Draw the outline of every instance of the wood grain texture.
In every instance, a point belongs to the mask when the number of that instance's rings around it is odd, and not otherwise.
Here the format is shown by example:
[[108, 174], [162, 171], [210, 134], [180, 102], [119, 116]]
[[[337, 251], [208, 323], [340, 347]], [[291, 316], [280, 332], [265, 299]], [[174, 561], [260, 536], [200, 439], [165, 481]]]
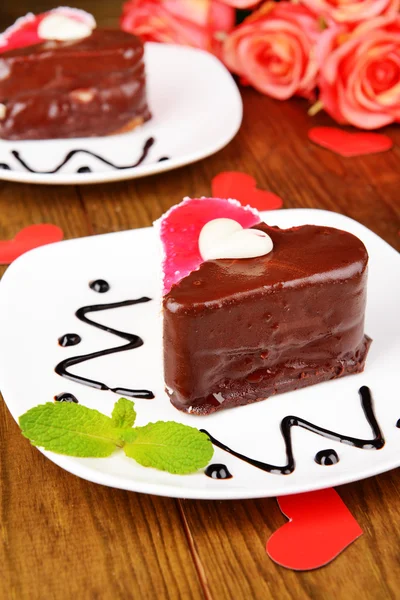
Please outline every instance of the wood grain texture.
[[[335, 598], [395, 599], [399, 597], [400, 553], [398, 549], [400, 470], [339, 488], [341, 496], [362, 527], [365, 534], [330, 565], [315, 572], [295, 573], [274, 564], [265, 554], [266, 539], [286, 521], [274, 499], [233, 502], [175, 501], [105, 488], [73, 477], [47, 460], [21, 437], [18, 429], [1, 400], [0, 405], [0, 472], [1, 481], [0, 526], [0, 599], [62, 599], [74, 598], [113, 599], [171, 598], [219, 600], [298, 600], [327, 600]], [[323, 114], [312, 119], [306, 115], [307, 103], [301, 99], [283, 103], [269, 99], [248, 88], [242, 90], [246, 116], [239, 134], [226, 148], [210, 158], [178, 170], [144, 179], [96, 186], [69, 187], [33, 186], [0, 182], [0, 239], [10, 239], [22, 228], [32, 223], [51, 222], [62, 227], [67, 238], [146, 226], [184, 196], [210, 195], [212, 177], [223, 170], [239, 170], [253, 175], [260, 186], [282, 196], [285, 207], [321, 208], [343, 213], [363, 223], [399, 250], [400, 210], [399, 192], [400, 128], [391, 126], [385, 130], [396, 143], [390, 152], [350, 159], [342, 158], [311, 143], [306, 136], [310, 126], [335, 124]], [[120, 1], [77, 0], [74, 5], [93, 12], [101, 26], [117, 25]], [[18, 16], [32, 10], [32, 3], [22, 0], [17, 3], [3, 2], [0, 8], [0, 29], [10, 25]], [[37, 12], [54, 7], [50, 0], [39, 0], [33, 9]]]
[[217, 502], [183, 501], [182, 508], [194, 541], [195, 551], [202, 566], [208, 587], [212, 590], [213, 597], [219, 600], [238, 599], [272, 599], [295, 600], [300, 599], [363, 598], [367, 600], [386, 598], [395, 600], [399, 597], [397, 580], [400, 572], [400, 555], [398, 545], [398, 524], [400, 517], [400, 472], [397, 470], [374, 478], [341, 487], [337, 490], [365, 533], [349, 547], [334, 561], [325, 567], [317, 570], [301, 573], [286, 569], [275, 564], [268, 557], [265, 550], [266, 542], [273, 532], [286, 522], [286, 518], [281, 514], [275, 499]]
[[[12, 239], [23, 228], [33, 224], [52, 223], [62, 227], [65, 239], [84, 236], [88, 234], [88, 222], [81, 201], [74, 187], [65, 188], [61, 194], [58, 186], [36, 186], [0, 181], [0, 240]], [[5, 271], [5, 267], [0, 265], [0, 278]]]

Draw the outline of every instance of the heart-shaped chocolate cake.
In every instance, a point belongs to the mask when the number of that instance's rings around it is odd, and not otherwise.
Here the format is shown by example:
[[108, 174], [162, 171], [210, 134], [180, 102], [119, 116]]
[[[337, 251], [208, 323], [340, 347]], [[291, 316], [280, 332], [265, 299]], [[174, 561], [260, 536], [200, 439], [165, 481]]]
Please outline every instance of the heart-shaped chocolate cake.
[[[227, 210], [227, 219], [237, 220], [244, 227], [243, 216], [257, 220], [255, 212], [226, 200], [211, 199], [187, 200], [170, 211], [161, 223], [161, 236], [165, 250], [164, 273], [170, 281], [176, 255], [173, 248], [183, 248], [186, 235], [190, 258], [190, 273], [176, 273], [172, 286], [167, 286], [163, 301], [164, 327], [164, 362], [166, 387], [174, 407], [195, 414], [208, 414], [221, 409], [255, 402], [273, 395], [362, 371], [371, 340], [364, 334], [368, 254], [363, 243], [352, 234], [328, 227], [310, 225], [283, 230], [259, 222], [251, 226], [270, 238], [272, 242], [263, 255], [253, 254], [251, 258], [221, 258], [203, 261], [197, 244], [204, 225], [214, 219], [216, 202], [219, 207], [217, 218], [223, 221], [223, 205]], [[193, 220], [179, 226], [179, 210], [187, 216], [189, 202], [194, 202]], [[196, 243], [198, 249], [195, 257], [193, 248]], [[244, 255], [249, 256], [248, 249], [243, 249]]]

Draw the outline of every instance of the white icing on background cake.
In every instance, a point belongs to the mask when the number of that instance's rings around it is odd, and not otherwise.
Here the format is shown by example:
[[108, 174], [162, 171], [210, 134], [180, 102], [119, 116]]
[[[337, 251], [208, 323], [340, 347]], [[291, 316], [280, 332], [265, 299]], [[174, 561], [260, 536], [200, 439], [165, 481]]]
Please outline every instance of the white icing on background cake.
[[45, 40], [50, 40], [65, 41], [82, 39], [91, 35], [93, 28], [89, 23], [86, 23], [62, 14], [51, 13], [39, 23], [38, 30], [39, 37]]

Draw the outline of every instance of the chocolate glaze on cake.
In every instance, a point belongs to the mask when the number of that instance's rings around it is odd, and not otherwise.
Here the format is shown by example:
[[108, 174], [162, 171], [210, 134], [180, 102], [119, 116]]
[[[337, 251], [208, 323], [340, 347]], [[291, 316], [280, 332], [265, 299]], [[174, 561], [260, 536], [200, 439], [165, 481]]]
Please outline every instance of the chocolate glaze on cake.
[[4, 107], [0, 112], [0, 138], [15, 140], [101, 136], [124, 131], [142, 123], [151, 117], [146, 100], [143, 54], [143, 44], [137, 37], [119, 30], [97, 29], [87, 38], [76, 41], [50, 41], [0, 53], [0, 104]]
[[363, 243], [353, 235], [336, 229], [309, 225], [285, 230], [261, 224], [254, 227], [269, 233], [275, 247], [268, 255], [249, 259], [207, 261], [173, 287], [163, 300], [164, 316], [164, 356], [165, 382], [172, 402], [178, 409], [195, 414], [208, 414], [221, 409], [256, 402], [275, 394], [298, 389], [317, 383], [362, 371], [371, 340], [364, 333], [368, 255]]

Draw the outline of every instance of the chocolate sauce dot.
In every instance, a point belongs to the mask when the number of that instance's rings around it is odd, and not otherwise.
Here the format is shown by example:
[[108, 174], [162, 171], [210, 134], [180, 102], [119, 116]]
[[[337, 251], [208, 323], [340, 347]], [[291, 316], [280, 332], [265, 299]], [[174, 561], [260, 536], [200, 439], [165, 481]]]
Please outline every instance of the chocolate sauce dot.
[[400, 419], [399, 419], [396, 424], [396, 427], [399, 428], [400, 428]]
[[94, 280], [89, 283], [89, 287], [94, 291], [98, 293], [105, 293], [109, 291], [110, 287], [110, 286], [107, 281], [100, 279], [98, 280]]
[[160, 158], [159, 157], [158, 162], [162, 162], [170, 159], [170, 157], [166, 156], [164, 156]]
[[90, 167], [86, 166], [83, 166], [77, 169], [77, 173], [88, 173], [92, 172], [92, 169]]
[[81, 338], [78, 334], [72, 333], [67, 333], [60, 337], [58, 340], [59, 345], [63, 347], [72, 346], [79, 344], [81, 342]]
[[5, 170], [11, 170], [11, 168], [8, 164], [4, 163], [0, 163], [0, 169]]
[[319, 452], [315, 455], [315, 462], [323, 466], [330, 466], [338, 463], [339, 459], [338, 455], [335, 450], [331, 449], [327, 449]]
[[231, 479], [232, 475], [229, 471], [226, 465], [222, 464], [216, 464], [212, 464], [207, 467], [205, 471], [205, 475], [213, 479]]
[[57, 402], [62, 402], [79, 403], [78, 399], [72, 394], [70, 393], [62, 393], [55, 396], [54, 399]]

